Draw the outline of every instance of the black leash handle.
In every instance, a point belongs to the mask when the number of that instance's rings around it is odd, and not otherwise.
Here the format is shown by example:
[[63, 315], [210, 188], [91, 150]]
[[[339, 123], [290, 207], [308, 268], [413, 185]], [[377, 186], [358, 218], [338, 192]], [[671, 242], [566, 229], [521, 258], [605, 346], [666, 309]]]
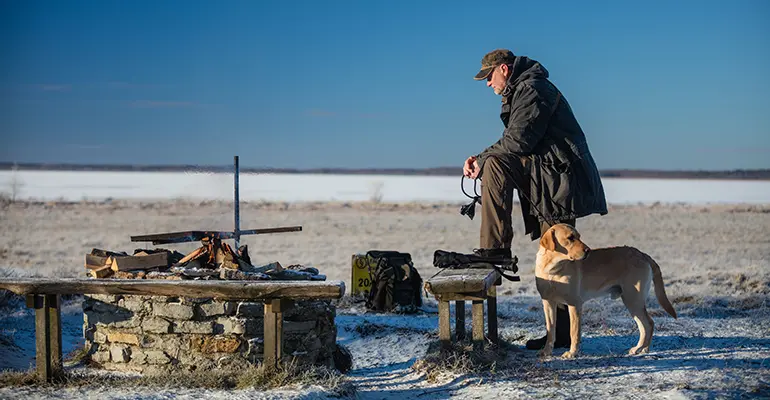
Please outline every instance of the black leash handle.
[[472, 220], [475, 215], [475, 207], [476, 203], [481, 204], [481, 197], [478, 193], [476, 187], [477, 189], [478, 178], [474, 179], [474, 192], [475, 196], [471, 196], [465, 191], [463, 183], [464, 183], [465, 176], [463, 175], [461, 178], [461, 190], [468, 198], [472, 199], [471, 203], [461, 206], [460, 213], [462, 215], [466, 215]]

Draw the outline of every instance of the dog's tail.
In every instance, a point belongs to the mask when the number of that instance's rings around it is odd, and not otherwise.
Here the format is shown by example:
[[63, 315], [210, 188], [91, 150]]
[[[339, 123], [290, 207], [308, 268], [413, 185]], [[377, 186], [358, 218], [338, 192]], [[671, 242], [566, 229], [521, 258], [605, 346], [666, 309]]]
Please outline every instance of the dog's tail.
[[659, 303], [666, 312], [673, 317], [677, 319], [677, 315], [665, 292], [664, 284], [660, 268], [656, 261], [649, 255], [645, 254], [652, 269], [655, 294]]

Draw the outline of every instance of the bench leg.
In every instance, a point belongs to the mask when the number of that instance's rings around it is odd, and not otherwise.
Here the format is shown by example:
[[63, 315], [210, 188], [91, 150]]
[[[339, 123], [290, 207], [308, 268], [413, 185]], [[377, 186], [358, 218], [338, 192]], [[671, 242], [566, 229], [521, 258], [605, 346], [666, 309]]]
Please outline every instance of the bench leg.
[[498, 333], [497, 314], [496, 291], [496, 287], [492, 286], [488, 291], [487, 304], [487, 308], [488, 338], [493, 344], [498, 345], [499, 343]]
[[29, 295], [27, 298], [27, 306], [35, 309], [36, 355], [36, 370], [38, 377], [41, 381], [48, 382], [60, 377], [63, 373], [62, 362], [61, 329], [60, 306], [60, 297], [57, 295]]
[[472, 305], [472, 333], [473, 345], [474, 349], [483, 349], [484, 339], [484, 300], [473, 300]]
[[465, 301], [461, 300], [457, 300], [455, 303], [456, 319], [456, 329], [455, 327], [456, 335], [456, 340], [459, 341], [465, 339]]
[[274, 299], [265, 301], [264, 308], [264, 349], [263, 360], [266, 367], [277, 368], [282, 357], [283, 312], [291, 308], [292, 303], [286, 300]]
[[442, 301], [444, 300], [438, 302], [439, 320], [439, 338], [442, 351], [443, 350], [451, 348], [450, 316], [449, 307], [449, 301]]

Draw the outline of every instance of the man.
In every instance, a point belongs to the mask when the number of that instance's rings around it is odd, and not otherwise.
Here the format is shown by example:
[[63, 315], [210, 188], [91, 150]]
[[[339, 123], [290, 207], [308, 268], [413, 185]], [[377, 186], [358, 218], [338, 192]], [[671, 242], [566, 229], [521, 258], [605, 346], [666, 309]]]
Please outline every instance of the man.
[[[505, 128], [501, 138], [478, 155], [469, 157], [464, 164], [464, 176], [474, 179], [482, 178], [480, 248], [474, 252], [487, 257], [511, 257], [513, 190], [517, 189], [525, 230], [535, 240], [552, 225], [560, 222], [575, 225], [576, 219], [592, 214], [607, 215], [606, 199], [598, 170], [590, 153], [584, 134], [567, 101], [557, 88], [548, 80], [549, 74], [540, 63], [524, 56], [516, 56], [508, 49], [499, 49], [486, 54], [481, 61], [481, 69], [473, 79], [486, 82], [502, 100], [501, 119]], [[563, 304], [557, 310], [556, 347], [569, 347], [569, 313]], [[544, 346], [545, 337], [526, 342], [528, 349], [539, 349]]]

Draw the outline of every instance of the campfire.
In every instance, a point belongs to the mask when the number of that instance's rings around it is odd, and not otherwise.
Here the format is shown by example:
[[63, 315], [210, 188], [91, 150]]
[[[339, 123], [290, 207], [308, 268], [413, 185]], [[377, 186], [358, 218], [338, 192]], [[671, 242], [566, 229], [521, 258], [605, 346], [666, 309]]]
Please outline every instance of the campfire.
[[[200, 240], [201, 246], [186, 255], [176, 251], [163, 248], [145, 249], [135, 249], [132, 255], [126, 253], [95, 248], [85, 256], [85, 267], [91, 277], [101, 279], [105, 278], [126, 279], [158, 279], [181, 280], [188, 279], [211, 280], [326, 280], [325, 276], [320, 274], [316, 268], [295, 264], [284, 268], [278, 261], [260, 266], [253, 265], [248, 253], [248, 245], [242, 245], [236, 250], [222, 240], [230, 237], [232, 232], [217, 232], [194, 231], [132, 237], [132, 241], [151, 241], [155, 244], [179, 243]], [[295, 227], [254, 231], [245, 233], [267, 233], [300, 230]]]

